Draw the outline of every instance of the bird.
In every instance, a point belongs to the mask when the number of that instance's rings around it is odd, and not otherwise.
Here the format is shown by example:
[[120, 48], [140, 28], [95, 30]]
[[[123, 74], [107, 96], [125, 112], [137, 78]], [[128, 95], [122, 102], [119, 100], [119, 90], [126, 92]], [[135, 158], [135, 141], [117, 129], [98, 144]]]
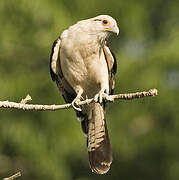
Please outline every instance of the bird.
[[[77, 119], [80, 121], [82, 130], [87, 139], [87, 145], [89, 164], [92, 171], [97, 174], [104, 174], [109, 171], [112, 161], [112, 152], [107, 128], [106, 115], [106, 102], [103, 97], [110, 98], [110, 95], [114, 93], [115, 80], [115, 76], [117, 69], [117, 61], [115, 56], [108, 45], [108, 39], [111, 34], [119, 34], [119, 28], [115, 19], [108, 15], [99, 15], [95, 17], [79, 21], [62, 32], [60, 36], [53, 42], [50, 58], [50, 72], [52, 80], [56, 82], [58, 88], [66, 103], [71, 103], [76, 113]], [[87, 98], [94, 98], [94, 102], [79, 107], [78, 103]]]

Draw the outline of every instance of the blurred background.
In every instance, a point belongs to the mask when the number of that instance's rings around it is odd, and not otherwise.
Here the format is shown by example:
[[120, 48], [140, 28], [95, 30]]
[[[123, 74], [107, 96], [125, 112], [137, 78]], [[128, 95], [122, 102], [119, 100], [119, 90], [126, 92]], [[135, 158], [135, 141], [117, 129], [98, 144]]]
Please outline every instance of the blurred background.
[[126, 93], [147, 90], [151, 88], [158, 88], [159, 96], [129, 101], [117, 101], [108, 105], [107, 114], [108, 127], [113, 151], [113, 161], [110, 172], [102, 176], [94, 174], [89, 170], [86, 145], [86, 140], [81, 131], [80, 124], [76, 121], [75, 114], [72, 109], [49, 112], [26, 112], [21, 110], [5, 109], [0, 109], [0, 178], [9, 176], [18, 171], [22, 172], [21, 179], [28, 180], [105, 180], [109, 179], [116, 180], [179, 180], [179, 174], [179, 49], [179, 1], [175, 0], [134, 0], [93, 0], [89, 1], [79, 0], [38, 0], [34, 1], [20, 0], [0, 0], [0, 100], [19, 101], [29, 93], [32, 97], [32, 104], [63, 104], [64, 102], [56, 86], [52, 81], [49, 72], [49, 59], [52, 43], [61, 33], [66, 28], [80, 20], [92, 17], [101, 14], [109, 14], [117, 20], [120, 28], [120, 36], [111, 36], [110, 44], [118, 59], [118, 71], [116, 79], [116, 93]]

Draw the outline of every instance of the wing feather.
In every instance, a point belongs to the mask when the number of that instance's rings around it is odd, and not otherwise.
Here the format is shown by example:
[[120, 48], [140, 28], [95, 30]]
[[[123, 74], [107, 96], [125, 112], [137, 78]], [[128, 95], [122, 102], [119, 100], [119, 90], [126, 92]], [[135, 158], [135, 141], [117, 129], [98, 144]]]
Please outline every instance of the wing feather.
[[114, 54], [107, 45], [104, 45], [103, 51], [104, 51], [105, 58], [107, 63], [109, 74], [109, 93], [112, 94], [113, 94], [115, 86], [115, 75], [117, 71], [117, 63], [116, 58]]
[[76, 96], [76, 94], [72, 87], [70, 85], [64, 77], [61, 68], [60, 57], [59, 57], [61, 41], [60, 37], [56, 39], [53, 44], [50, 57], [50, 71], [51, 77], [53, 81], [56, 81], [56, 83], [64, 99], [67, 103], [71, 103]]

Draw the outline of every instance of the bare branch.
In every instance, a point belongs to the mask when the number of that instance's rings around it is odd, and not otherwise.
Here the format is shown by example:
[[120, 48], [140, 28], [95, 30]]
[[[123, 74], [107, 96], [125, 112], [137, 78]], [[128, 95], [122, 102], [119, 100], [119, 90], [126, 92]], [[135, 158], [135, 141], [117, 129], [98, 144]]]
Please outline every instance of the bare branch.
[[21, 172], [17, 172], [17, 173], [7, 178], [3, 178], [3, 180], [15, 180], [13, 179], [17, 178], [21, 176]]
[[[53, 111], [56, 110], [72, 108], [72, 106], [71, 104], [55, 105], [45, 105], [31, 104], [27, 104], [26, 105], [27, 101], [31, 100], [31, 98], [29, 95], [19, 103], [6, 101], [0, 101], [0, 108], [10, 108], [26, 110], [46, 111], [49, 110]], [[132, 93], [125, 94], [121, 94], [111, 95], [107, 97], [104, 97], [105, 100], [109, 102], [119, 99], [124, 100], [129, 100], [146, 97], [149, 96], [154, 96], [158, 95], [158, 93], [157, 89], [152, 89], [148, 91], [147, 91]], [[83, 101], [80, 101], [77, 105], [79, 106], [87, 104], [89, 104], [92, 102], [94, 102], [94, 100], [92, 97], [91, 99], [87, 99]]]

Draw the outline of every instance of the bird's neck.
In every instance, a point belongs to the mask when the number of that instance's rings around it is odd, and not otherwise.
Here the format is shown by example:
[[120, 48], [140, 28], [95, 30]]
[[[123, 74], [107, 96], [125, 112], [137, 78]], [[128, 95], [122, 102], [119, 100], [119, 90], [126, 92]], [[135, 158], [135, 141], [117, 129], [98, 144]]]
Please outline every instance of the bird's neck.
[[84, 46], [88, 46], [88, 48], [90, 44], [91, 49], [100, 49], [104, 47], [106, 40], [108, 36], [107, 34], [98, 34], [100, 35], [96, 34], [86, 34], [85, 39], [80, 39], [82, 45], [83, 44]]

